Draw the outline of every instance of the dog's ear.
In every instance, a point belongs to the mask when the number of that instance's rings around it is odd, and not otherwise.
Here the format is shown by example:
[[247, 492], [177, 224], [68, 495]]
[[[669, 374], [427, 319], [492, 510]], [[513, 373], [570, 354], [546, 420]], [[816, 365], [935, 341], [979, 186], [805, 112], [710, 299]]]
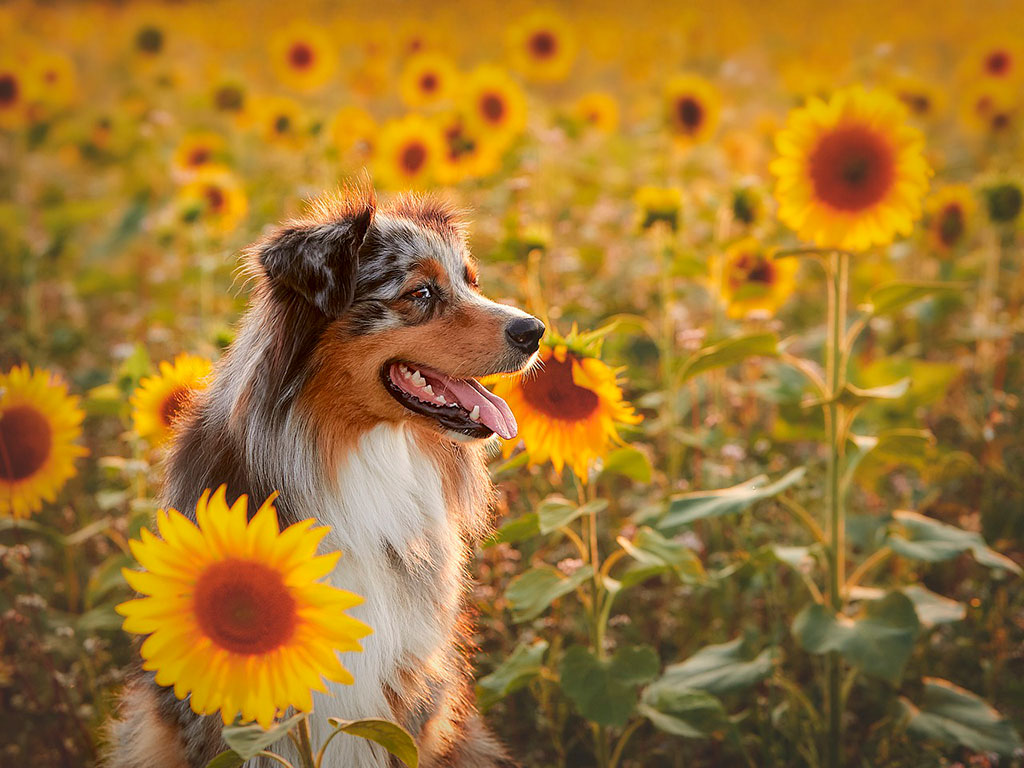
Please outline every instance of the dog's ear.
[[258, 261], [272, 288], [294, 291], [330, 319], [343, 314], [352, 302], [359, 261], [359, 250], [373, 221], [375, 209], [372, 199], [365, 199], [356, 204], [349, 200], [343, 206], [336, 203], [328, 210], [325, 203], [318, 202], [317, 209], [323, 216], [313, 220], [284, 226], [257, 248]]

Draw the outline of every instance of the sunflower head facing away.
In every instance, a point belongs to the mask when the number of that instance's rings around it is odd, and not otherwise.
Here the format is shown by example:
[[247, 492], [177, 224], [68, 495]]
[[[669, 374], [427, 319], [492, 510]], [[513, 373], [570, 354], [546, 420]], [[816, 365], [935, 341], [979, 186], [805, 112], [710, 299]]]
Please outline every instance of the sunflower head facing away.
[[510, 454], [519, 440], [523, 441], [531, 466], [549, 461], [559, 473], [567, 464], [582, 481], [587, 482], [589, 470], [594, 461], [603, 457], [616, 444], [621, 444], [617, 424], [638, 424], [642, 418], [624, 398], [616, 376], [622, 369], [613, 369], [599, 359], [601, 332], [582, 335], [574, 328], [566, 338], [552, 334], [540, 346], [538, 366], [526, 372], [496, 379], [493, 390], [507, 402], [515, 415], [519, 426], [518, 439], [505, 444], [506, 455]]
[[801, 237], [820, 247], [856, 251], [891, 242], [897, 234], [908, 235], [919, 215], [931, 172], [923, 154], [924, 141], [920, 131], [908, 124], [906, 108], [891, 94], [854, 87], [838, 91], [828, 102], [816, 98], [791, 113], [786, 125], [776, 137], [777, 157], [770, 166], [777, 180], [775, 194], [779, 204], [779, 218]]
[[267, 729], [277, 714], [291, 707], [308, 713], [312, 708], [311, 691], [326, 691], [322, 678], [350, 685], [354, 681], [335, 653], [362, 650], [358, 641], [372, 629], [343, 612], [361, 603], [363, 598], [319, 581], [333, 570], [341, 553], [315, 554], [328, 529], [307, 519], [280, 531], [272, 495], [248, 521], [246, 495], [228, 505], [224, 485], [211, 495], [207, 490], [196, 505], [196, 524], [174, 509], [157, 513], [158, 537], [143, 528], [140, 541], [130, 541], [132, 553], [145, 571], [124, 569], [125, 579], [142, 597], [117, 605], [127, 632], [149, 635], [140, 648], [144, 669], [156, 672], [156, 683], [172, 687], [178, 699], [190, 695], [191, 708], [200, 715], [220, 711], [226, 725], [238, 715]]
[[0, 376], [0, 517], [24, 518], [40, 509], [43, 501], [53, 501], [65, 482], [75, 474], [74, 460], [87, 452], [84, 448], [73, 443], [81, 434], [81, 423], [85, 414], [78, 407], [78, 397], [68, 396], [66, 383], [44, 369], [31, 370], [26, 363], [15, 367]]
[[945, 186], [936, 191], [925, 203], [925, 222], [929, 242], [940, 255], [947, 255], [967, 240], [975, 212], [976, 204], [970, 188], [965, 185], [956, 184]]
[[182, 352], [171, 362], [160, 362], [158, 375], [142, 379], [131, 399], [135, 431], [141, 436], [157, 443], [161, 442], [171, 435], [177, 418], [196, 393], [206, 388], [212, 365], [209, 360]]
[[727, 306], [729, 317], [740, 318], [756, 313], [771, 315], [776, 312], [793, 292], [798, 261], [791, 258], [776, 259], [755, 238], [744, 238], [726, 250], [715, 266], [718, 273], [715, 277], [721, 297]]

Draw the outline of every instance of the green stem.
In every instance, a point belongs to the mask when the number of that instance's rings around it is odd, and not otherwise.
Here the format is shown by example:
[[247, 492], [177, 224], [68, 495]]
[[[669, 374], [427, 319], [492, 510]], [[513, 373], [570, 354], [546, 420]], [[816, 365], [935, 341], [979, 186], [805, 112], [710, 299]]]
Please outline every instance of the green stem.
[[316, 762], [312, 751], [308, 720], [307, 718], [303, 718], [297, 725], [299, 755], [302, 768], [315, 768]]
[[661, 364], [661, 387], [665, 401], [667, 444], [667, 453], [666, 467], [668, 487], [672, 489], [681, 469], [681, 446], [675, 435], [678, 424], [677, 401], [675, 383], [675, 371], [676, 367], [674, 321], [672, 315], [673, 299], [672, 254], [667, 227], [659, 224], [650, 230], [659, 265], [659, 298], [661, 306], [661, 321], [659, 331], [659, 352]]

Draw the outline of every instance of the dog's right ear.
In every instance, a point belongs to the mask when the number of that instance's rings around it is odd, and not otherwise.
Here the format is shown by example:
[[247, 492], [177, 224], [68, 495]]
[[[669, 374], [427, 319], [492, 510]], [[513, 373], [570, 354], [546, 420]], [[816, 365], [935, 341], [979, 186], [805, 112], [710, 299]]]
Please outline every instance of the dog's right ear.
[[274, 289], [293, 291], [329, 318], [339, 317], [352, 303], [359, 261], [359, 250], [373, 221], [375, 205], [372, 196], [356, 201], [318, 201], [315, 205], [317, 216], [312, 220], [284, 226], [259, 246], [256, 253], [260, 266]]

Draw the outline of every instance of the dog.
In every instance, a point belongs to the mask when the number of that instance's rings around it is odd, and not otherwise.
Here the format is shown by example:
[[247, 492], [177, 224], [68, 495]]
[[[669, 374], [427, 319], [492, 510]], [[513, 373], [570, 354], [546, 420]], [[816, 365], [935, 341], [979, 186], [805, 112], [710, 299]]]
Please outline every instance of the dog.
[[[487, 445], [496, 435], [511, 439], [517, 429], [508, 405], [477, 383], [480, 376], [523, 371], [534, 362], [545, 325], [535, 317], [482, 296], [460, 213], [439, 199], [405, 194], [383, 204], [366, 181], [313, 202], [309, 216], [280, 226], [246, 252], [246, 269], [255, 285], [235, 340], [216, 367], [212, 382], [180, 418], [168, 461], [164, 506], [190, 513], [204, 490], [227, 483], [229, 502], [244, 492], [256, 505], [275, 490], [281, 527], [312, 516], [332, 528], [324, 547], [344, 552], [330, 582], [366, 598], [350, 614], [373, 627], [362, 652], [343, 656], [355, 679], [354, 686], [330, 685], [330, 695], [316, 695], [310, 726], [315, 746], [328, 736], [327, 718], [385, 717], [402, 724], [418, 742], [422, 767], [489, 768], [514, 765], [474, 709], [469, 654], [468, 560], [473, 543], [489, 531], [493, 491], [485, 466]], [[126, 686], [110, 735], [109, 768], [200, 768], [224, 749], [219, 715], [200, 716], [141, 671]], [[325, 766], [383, 768], [393, 764], [381, 747], [356, 737], [339, 737], [329, 746]]]

